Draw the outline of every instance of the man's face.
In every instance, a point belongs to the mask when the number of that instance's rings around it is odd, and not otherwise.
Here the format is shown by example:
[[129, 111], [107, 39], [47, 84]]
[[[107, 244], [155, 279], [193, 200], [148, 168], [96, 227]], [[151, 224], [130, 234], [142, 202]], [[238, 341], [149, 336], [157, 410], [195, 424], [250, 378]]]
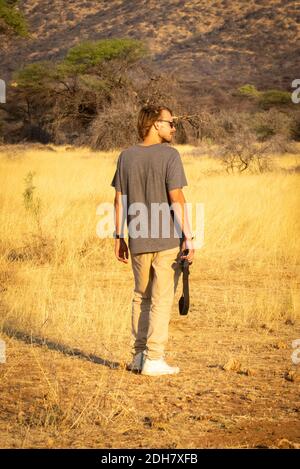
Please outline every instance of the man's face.
[[172, 128], [172, 124], [169, 124], [173, 122], [173, 117], [169, 111], [165, 110], [163, 110], [155, 124], [156, 128], [157, 128], [158, 134], [163, 140], [163, 142], [171, 142], [172, 138], [176, 131], [175, 127]]

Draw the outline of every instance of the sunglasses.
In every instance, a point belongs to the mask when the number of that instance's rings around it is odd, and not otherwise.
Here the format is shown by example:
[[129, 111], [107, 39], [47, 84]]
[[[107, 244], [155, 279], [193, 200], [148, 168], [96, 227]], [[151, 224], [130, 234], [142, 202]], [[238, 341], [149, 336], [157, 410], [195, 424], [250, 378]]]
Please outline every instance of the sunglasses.
[[173, 121], [165, 120], [161, 120], [161, 119], [156, 122], [168, 122], [169, 123], [171, 128], [175, 128], [175, 123]]

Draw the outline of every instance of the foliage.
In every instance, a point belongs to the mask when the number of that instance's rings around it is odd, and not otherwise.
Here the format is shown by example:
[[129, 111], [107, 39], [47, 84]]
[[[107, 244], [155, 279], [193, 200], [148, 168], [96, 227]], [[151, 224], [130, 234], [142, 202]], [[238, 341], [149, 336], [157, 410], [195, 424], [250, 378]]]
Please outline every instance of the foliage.
[[42, 62], [37, 62], [29, 64], [24, 67], [14, 74], [14, 86], [18, 86], [20, 88], [35, 90], [39, 90], [45, 87], [55, 77], [53, 68], [53, 64], [50, 62], [44, 61]]
[[[286, 103], [291, 94], [278, 90], [258, 91], [254, 85], [247, 84], [239, 88], [239, 95], [251, 99], [255, 106], [250, 112], [243, 111], [243, 107], [237, 111], [198, 109], [190, 116], [180, 101], [181, 97], [180, 83], [175, 73], [157, 73], [150, 64], [141, 60], [147, 52], [145, 46], [139, 41], [127, 38], [95, 41], [86, 41], [70, 49], [65, 58], [59, 62], [45, 61], [28, 64], [16, 73], [9, 89], [9, 98], [6, 108], [9, 118], [5, 124], [4, 135], [8, 135], [7, 141], [14, 142], [22, 140], [49, 142], [60, 144], [90, 145], [95, 148], [105, 150], [129, 145], [137, 139], [136, 130], [137, 113], [142, 105], [156, 103], [163, 104], [174, 110], [177, 124], [176, 142], [199, 144], [203, 139], [225, 146], [239, 134], [246, 147], [251, 139], [256, 143], [268, 141], [278, 136], [282, 141], [299, 136], [299, 122], [289, 117], [285, 108], [268, 110], [270, 103]], [[176, 116], [181, 104], [184, 116]]]
[[240, 95], [245, 96], [251, 98], [257, 98], [260, 94], [260, 93], [253, 84], [246, 84], [239, 88], [238, 89], [238, 93], [239, 91]]
[[0, 0], [0, 20], [4, 23], [1, 28], [1, 21], [0, 24], [0, 31], [8, 28], [13, 30], [15, 34], [24, 37], [28, 36], [28, 29], [27, 24], [21, 12], [17, 8], [17, 1], [12, 1]]
[[272, 106], [278, 106], [282, 105], [291, 104], [291, 93], [286, 91], [285, 91], [273, 89], [262, 92], [259, 97], [258, 104], [264, 109], [268, 109]]
[[66, 63], [80, 68], [82, 72], [86, 69], [100, 64], [105, 61], [109, 61], [115, 59], [120, 59], [124, 60], [128, 63], [133, 63], [143, 57], [147, 52], [145, 46], [141, 41], [127, 38], [115, 38], [113, 39], [104, 39], [97, 41], [85, 41], [70, 49], [65, 60]]
[[246, 84], [239, 88], [238, 87], [238, 92], [241, 96], [252, 99], [256, 100], [259, 107], [266, 110], [273, 106], [279, 106], [286, 105], [291, 103], [291, 93], [283, 90], [271, 89], [263, 91], [258, 91], [254, 85], [250, 84]]
[[[91, 142], [98, 147], [113, 148], [130, 140], [129, 136], [136, 124], [136, 107], [144, 104], [150, 92], [155, 96], [162, 84], [161, 80], [144, 77], [144, 81], [137, 78], [143, 73], [139, 67], [139, 59], [144, 56], [146, 48], [140, 41], [124, 38], [85, 42], [71, 49], [64, 60], [57, 62], [45, 61], [28, 64], [16, 73], [10, 87], [10, 99], [7, 108], [16, 121], [22, 117], [23, 125], [21, 137], [26, 140], [38, 139], [43, 136], [43, 141], [53, 141], [58, 144], [70, 143], [84, 144]], [[118, 127], [118, 132], [112, 132], [114, 124]]]

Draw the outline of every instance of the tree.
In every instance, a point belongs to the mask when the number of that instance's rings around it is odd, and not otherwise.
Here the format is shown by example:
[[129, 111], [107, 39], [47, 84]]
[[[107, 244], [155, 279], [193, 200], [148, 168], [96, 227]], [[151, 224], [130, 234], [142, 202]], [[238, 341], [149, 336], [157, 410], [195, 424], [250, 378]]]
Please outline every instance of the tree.
[[27, 24], [22, 14], [18, 9], [18, 1], [14, 0], [0, 0], [0, 33], [10, 34], [12, 32], [17, 35], [24, 37], [28, 36], [28, 29]]
[[113, 39], [104, 39], [96, 41], [86, 41], [70, 49], [65, 59], [65, 63], [78, 67], [80, 72], [84, 72], [89, 68], [94, 67], [108, 61], [119, 59], [127, 66], [136, 62], [148, 53], [146, 47], [141, 41], [128, 38], [117, 38]]
[[[132, 80], [128, 72], [129, 68], [133, 70], [137, 62], [143, 55], [145, 48], [140, 41], [128, 39], [110, 39], [80, 44], [69, 51], [65, 59], [60, 62], [54, 62], [46, 61], [29, 64], [14, 74], [13, 81], [10, 85], [9, 102], [7, 106], [11, 117], [23, 120], [23, 130], [20, 138], [33, 139], [41, 137], [43, 142], [48, 138], [57, 143], [77, 142], [82, 140], [82, 135], [87, 136], [89, 127], [97, 133], [97, 126], [92, 126], [93, 121], [105, 111], [106, 117], [111, 106], [117, 107], [116, 103], [120, 103], [126, 100], [131, 103], [135, 103], [136, 97]], [[114, 111], [110, 117], [114, 120], [116, 115]], [[101, 139], [101, 146], [105, 141]], [[105, 145], [110, 144], [107, 140]]]
[[291, 93], [283, 90], [271, 89], [263, 91], [257, 90], [255, 86], [251, 84], [246, 84], [241, 87], [237, 89], [240, 96], [256, 101], [257, 105], [261, 108], [265, 110], [269, 109], [273, 106], [277, 106], [288, 105], [292, 103], [291, 98]]

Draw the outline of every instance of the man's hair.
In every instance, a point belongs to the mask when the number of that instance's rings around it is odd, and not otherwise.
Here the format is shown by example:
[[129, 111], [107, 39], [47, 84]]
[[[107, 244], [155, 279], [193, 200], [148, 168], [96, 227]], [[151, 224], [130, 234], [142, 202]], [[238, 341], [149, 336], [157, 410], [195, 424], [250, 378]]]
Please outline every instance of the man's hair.
[[151, 127], [159, 117], [161, 113], [161, 111], [166, 110], [172, 114], [172, 111], [168, 107], [160, 105], [147, 105], [142, 108], [139, 113], [138, 118], [137, 127], [139, 136], [143, 141], [148, 134]]

